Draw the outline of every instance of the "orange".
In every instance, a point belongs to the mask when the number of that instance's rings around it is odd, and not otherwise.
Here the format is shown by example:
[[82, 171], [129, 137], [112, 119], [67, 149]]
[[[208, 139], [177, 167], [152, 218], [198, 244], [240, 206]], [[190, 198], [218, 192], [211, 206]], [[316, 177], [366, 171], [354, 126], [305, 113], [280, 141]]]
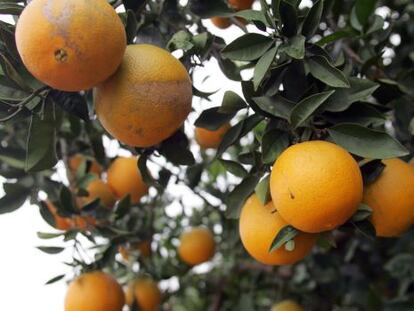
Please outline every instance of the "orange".
[[195, 138], [200, 147], [204, 149], [213, 148], [217, 148], [220, 144], [223, 138], [223, 137], [231, 127], [229, 123], [226, 123], [216, 130], [212, 131], [204, 128], [197, 127], [195, 130]]
[[276, 304], [272, 307], [271, 311], [304, 311], [304, 310], [299, 304], [292, 300], [285, 300]]
[[357, 163], [347, 151], [335, 144], [324, 141], [310, 141], [293, 145], [285, 150], [276, 161], [271, 172], [270, 185], [272, 200], [281, 216], [285, 221], [301, 231], [313, 233], [331, 230], [343, 224], [355, 213], [362, 198], [363, 190], [363, 184], [361, 172]]
[[69, 167], [72, 173], [75, 174], [79, 168], [79, 166], [85, 162], [87, 163], [85, 164], [88, 169], [88, 173], [90, 173], [99, 176], [102, 172], [102, 168], [100, 164], [95, 160], [91, 160], [80, 154], [77, 154], [69, 158]]
[[254, 0], [228, 0], [228, 4], [237, 11], [246, 10], [251, 8], [254, 2]]
[[124, 260], [127, 261], [129, 260], [130, 252], [138, 251], [140, 255], [144, 257], [148, 257], [151, 256], [151, 251], [152, 253], [151, 246], [151, 242], [150, 240], [146, 240], [138, 243], [132, 243], [128, 246], [120, 246], [118, 250]]
[[142, 179], [141, 173], [138, 168], [137, 159], [136, 157], [119, 157], [113, 161], [109, 168], [107, 172], [107, 182], [110, 187], [119, 200], [129, 194], [131, 197], [131, 203], [138, 203], [142, 196], [148, 193], [148, 188]]
[[173, 134], [183, 123], [191, 110], [192, 94], [192, 83], [185, 67], [167, 51], [156, 46], [145, 44], [129, 45], [126, 50], [124, 58], [120, 67], [114, 75], [95, 89], [95, 106], [97, 115], [104, 128], [114, 137], [123, 143], [131, 146], [146, 147], [158, 144]]
[[89, 183], [86, 190], [88, 191], [89, 195], [86, 197], [82, 198], [83, 203], [86, 204], [90, 203], [96, 199], [100, 199], [101, 204], [106, 207], [110, 208], [114, 206], [116, 199], [111, 189], [106, 183], [99, 179], [95, 179]]
[[180, 244], [178, 250], [178, 254], [181, 259], [182, 260], [189, 265], [193, 266], [207, 261], [214, 256], [215, 248], [215, 244], [214, 237], [212, 233], [209, 229], [202, 227], [193, 228], [183, 233], [180, 238]]
[[159, 289], [157, 284], [150, 278], [139, 278], [131, 283], [126, 293], [126, 299], [128, 304], [131, 305], [135, 299], [141, 311], [157, 311], [161, 303], [161, 293]]
[[384, 237], [395, 237], [400, 235], [406, 231], [414, 222], [414, 168], [407, 163], [399, 159], [395, 158], [382, 161], [386, 166], [380, 176], [372, 183], [365, 187], [363, 201], [365, 203], [373, 209], [371, 220], [376, 230], [377, 236]]
[[230, 19], [229, 18], [219, 17], [212, 17], [211, 20], [212, 23], [217, 27], [221, 29], [225, 29], [231, 26], [232, 24]]
[[103, 272], [98, 271], [83, 274], [72, 282], [68, 288], [65, 300], [65, 311], [121, 311], [125, 302], [125, 299], [123, 291], [121, 287], [113, 277]]
[[54, 88], [66, 91], [78, 91], [88, 89], [102, 82], [115, 72], [121, 62], [126, 46], [126, 36], [123, 24], [113, 8], [104, 0], [83, 0], [73, 1], [51, 0], [34, 0], [29, 3], [21, 14], [16, 27], [16, 42], [18, 50], [23, 62], [27, 68], [37, 79]]
[[89, 230], [93, 229], [96, 225], [97, 223], [96, 219], [92, 216], [75, 216], [73, 220], [74, 226], [73, 224], [73, 228], [74, 228], [81, 231]]
[[42, 201], [42, 204], [46, 204], [45, 205], [53, 216], [55, 222], [54, 227], [59, 230], [66, 231], [72, 228], [73, 223], [72, 222], [70, 218], [63, 217], [58, 214], [56, 206], [51, 202], [47, 200], [46, 201]]
[[242, 209], [239, 221], [239, 231], [241, 240], [243, 245], [249, 254], [255, 259], [263, 264], [274, 265], [280, 265], [293, 264], [302, 259], [310, 252], [315, 243], [315, 235], [306, 233], [300, 233], [294, 238], [295, 248], [291, 251], [286, 250], [284, 246], [270, 252], [269, 251], [273, 241], [279, 231], [288, 225], [280, 216], [278, 212], [276, 211], [272, 202], [265, 205], [262, 204], [256, 195], [252, 195], [246, 202]]

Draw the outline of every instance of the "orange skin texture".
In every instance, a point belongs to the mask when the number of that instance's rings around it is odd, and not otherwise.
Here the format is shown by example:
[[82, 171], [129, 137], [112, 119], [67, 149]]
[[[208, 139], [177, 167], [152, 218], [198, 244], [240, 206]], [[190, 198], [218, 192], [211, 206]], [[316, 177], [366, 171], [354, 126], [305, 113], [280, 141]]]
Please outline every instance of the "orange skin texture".
[[197, 127], [195, 130], [195, 139], [202, 149], [206, 149], [210, 148], [217, 149], [220, 144], [224, 136], [231, 127], [230, 123], [226, 123], [216, 130], [212, 131], [204, 128]]
[[96, 175], [99, 177], [100, 176], [102, 172], [102, 168], [100, 164], [95, 160], [90, 160], [84, 156], [80, 154], [76, 154], [69, 159], [69, 167], [72, 173], [75, 174], [82, 163], [86, 161], [91, 161], [88, 172], [89, 173]]
[[304, 310], [299, 304], [292, 300], [285, 300], [276, 304], [272, 307], [271, 311], [304, 311]]
[[111, 276], [105, 273], [97, 271], [83, 274], [71, 283], [68, 288], [65, 300], [65, 311], [121, 311], [125, 303], [125, 298], [123, 290], [116, 280]]
[[59, 230], [66, 231], [72, 228], [73, 224], [71, 219], [63, 217], [58, 214], [57, 209], [52, 202], [48, 201], [43, 201], [43, 202], [54, 217], [55, 225], [54, 227]]
[[123, 24], [113, 8], [104, 0], [79, 0], [75, 1], [59, 0], [34, 0], [25, 8], [18, 21], [16, 28], [16, 42], [19, 53], [25, 66], [37, 79], [54, 88], [66, 91], [77, 91], [89, 89], [104, 81], [115, 72], [121, 62], [126, 46], [126, 36]]
[[114, 205], [116, 201], [115, 195], [113, 193], [111, 189], [106, 183], [99, 179], [95, 179], [89, 183], [86, 190], [87, 190], [89, 194], [87, 197], [83, 198], [83, 203], [86, 204], [90, 203], [95, 200], [99, 198], [102, 205], [108, 208], [112, 208]]
[[215, 244], [214, 237], [212, 233], [209, 229], [202, 227], [194, 228], [181, 234], [180, 240], [180, 244], [178, 248], [178, 254], [182, 261], [191, 266], [194, 266], [205, 262], [211, 259], [215, 252]]
[[228, 0], [228, 4], [237, 11], [246, 10], [251, 8], [254, 2], [254, 0]]
[[212, 23], [217, 27], [221, 29], [225, 29], [231, 26], [232, 24], [231, 20], [229, 18], [219, 17], [212, 17], [211, 20]]
[[92, 216], [75, 216], [73, 220], [73, 228], [83, 231], [88, 230], [90, 230], [95, 227], [97, 223], [96, 219]]
[[382, 161], [386, 166], [380, 176], [372, 183], [365, 187], [364, 192], [363, 202], [370, 206], [373, 210], [371, 221], [375, 228], [377, 236], [382, 237], [397, 237], [404, 233], [414, 222], [414, 168], [409, 164], [399, 159], [395, 158]]
[[122, 64], [114, 75], [95, 89], [95, 107], [98, 118], [105, 129], [114, 137], [123, 143], [130, 146], [147, 147], [156, 145], [172, 135], [183, 123], [191, 110], [192, 98], [192, 84], [186, 68], [174, 57], [167, 51], [155, 46], [146, 44], [129, 45], [126, 50]]
[[118, 250], [124, 260], [127, 261], [129, 260], [131, 250], [132, 251], [139, 251], [139, 254], [145, 258], [150, 257], [152, 252], [151, 247], [151, 240], [141, 242], [137, 243], [133, 243], [129, 246], [120, 246]]
[[162, 297], [161, 293], [156, 282], [149, 278], [140, 278], [131, 283], [126, 292], [126, 300], [128, 305], [132, 305], [134, 299], [136, 300], [140, 310], [145, 311], [157, 311], [161, 303]]
[[282, 219], [271, 201], [264, 206], [256, 195], [252, 195], [246, 202], [242, 209], [239, 221], [239, 229], [240, 237], [244, 247], [251, 256], [256, 260], [264, 264], [271, 265], [283, 265], [294, 264], [309, 254], [315, 243], [315, 235], [306, 233], [300, 233], [294, 238], [295, 248], [292, 252], [287, 250], [283, 246], [269, 253], [270, 246], [280, 230], [289, 224]]
[[142, 196], [146, 195], [148, 192], [148, 188], [142, 179], [141, 174], [138, 168], [137, 162], [137, 158], [133, 157], [125, 158], [127, 157], [119, 157], [113, 161], [109, 168], [107, 172], [107, 182], [110, 187], [117, 198], [120, 199], [130, 194], [131, 198], [131, 202], [135, 204], [138, 203]]
[[275, 162], [271, 173], [270, 184], [271, 194], [273, 202], [281, 216], [285, 221], [301, 231], [315, 233], [332, 230], [346, 222], [356, 211], [362, 199], [363, 189], [363, 184], [361, 172], [357, 163], [346, 150], [332, 143], [324, 141], [312, 141], [296, 144], [286, 149]]

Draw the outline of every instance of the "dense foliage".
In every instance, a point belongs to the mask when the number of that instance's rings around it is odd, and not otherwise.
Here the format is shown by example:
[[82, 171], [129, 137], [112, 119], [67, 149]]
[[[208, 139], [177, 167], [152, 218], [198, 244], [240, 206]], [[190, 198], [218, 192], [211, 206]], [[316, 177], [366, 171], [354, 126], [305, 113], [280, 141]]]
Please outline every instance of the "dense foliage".
[[[79, 207], [77, 197], [85, 196], [85, 185], [96, 177], [89, 173], [90, 161], [73, 171], [69, 170], [69, 158], [79, 153], [107, 168], [113, 159], [107, 156], [111, 139], [94, 116], [92, 91], [73, 93], [54, 90], [38, 81], [27, 72], [17, 53], [14, 37], [14, 23], [0, 20], [0, 175], [4, 177], [4, 197], [0, 199], [0, 213], [9, 213], [21, 207], [26, 200], [37, 206], [45, 221], [55, 226], [54, 216], [42, 201], [47, 196], [62, 217], [93, 216], [98, 225], [62, 232], [38, 233], [40, 238], [50, 239], [64, 235], [65, 244], [39, 248], [54, 255], [69, 247], [74, 248], [73, 266], [75, 273], [93, 268], [104, 268], [113, 273], [123, 285], [139, 274], [148, 274], [158, 281], [167, 280], [168, 289], [163, 292], [163, 310], [267, 310], [276, 301], [292, 297], [310, 310], [412, 310], [414, 305], [414, 230], [397, 239], [378, 239], [369, 221], [370, 207], [363, 205], [349, 222], [333, 232], [321, 234], [313, 254], [296, 265], [275, 267], [261, 265], [250, 258], [240, 243], [237, 219], [245, 199], [255, 191], [264, 203], [269, 199], [269, 172], [275, 160], [289, 145], [302, 141], [318, 139], [332, 141], [344, 147], [359, 160], [371, 159], [360, 164], [365, 183], [370, 183], [382, 172], [382, 158], [403, 157], [408, 160], [414, 152], [413, 138], [414, 130], [414, 4], [409, 0], [318, 0], [306, 6], [295, 0], [256, 1], [254, 10], [235, 12], [221, 0], [109, 1], [119, 10], [127, 30], [128, 43], [152, 43], [176, 52], [191, 74], [206, 64], [220, 68], [227, 78], [241, 84], [242, 94], [227, 89], [221, 102], [203, 109], [212, 94], [200, 86], [193, 86], [194, 101], [202, 102], [192, 114], [196, 126], [214, 130], [230, 121], [233, 127], [226, 133], [216, 152], [200, 150], [193, 138], [193, 124], [186, 122], [182, 129], [159, 145], [144, 149], [121, 146], [121, 152], [139, 155], [138, 166], [151, 191], [137, 204], [131, 204], [129, 197], [121, 199], [111, 211], [96, 201]], [[211, 263], [192, 269], [179, 260], [176, 249], [178, 237], [186, 227], [204, 225], [214, 230], [217, 245], [216, 254]], [[245, 32], [229, 43], [214, 34], [215, 30], [207, 21], [212, 16], [228, 17]], [[118, 253], [119, 246], [152, 239], [153, 254], [149, 257], [132, 254], [127, 263]], [[17, 19], [27, 1], [0, 0], [0, 13]], [[71, 274], [54, 277], [51, 282], [71, 279]], [[247, 27], [235, 17], [241, 17], [248, 22]], [[284, 237], [278, 235], [274, 243], [280, 243]]]

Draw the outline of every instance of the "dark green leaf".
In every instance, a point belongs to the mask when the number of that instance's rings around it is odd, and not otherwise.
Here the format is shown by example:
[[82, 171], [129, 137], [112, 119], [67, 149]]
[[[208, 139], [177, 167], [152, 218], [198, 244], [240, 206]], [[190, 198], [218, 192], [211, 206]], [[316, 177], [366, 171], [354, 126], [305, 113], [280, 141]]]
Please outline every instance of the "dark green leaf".
[[372, 209], [367, 205], [363, 203], [360, 203], [357, 210], [354, 215], [353, 215], [351, 220], [354, 222], [359, 222], [367, 219], [371, 216], [372, 212]]
[[270, 174], [269, 174], [261, 180], [257, 185], [255, 189], [255, 192], [258, 198], [263, 205], [266, 205], [270, 200], [271, 199], [270, 194], [270, 189], [269, 185], [270, 179]]
[[359, 156], [371, 159], [379, 159], [399, 157], [409, 154], [405, 147], [387, 133], [371, 129], [354, 124], [344, 123], [332, 127], [328, 130], [330, 135], [337, 144], [340, 145], [352, 153]]
[[122, 218], [130, 212], [131, 206], [131, 198], [129, 194], [116, 203], [114, 210], [114, 212], [117, 217], [117, 219], [121, 219]]
[[291, 37], [287, 42], [280, 47], [280, 51], [285, 53], [291, 57], [295, 59], [303, 59], [305, 55], [305, 37], [302, 35], [298, 35]]
[[330, 86], [340, 88], [348, 88], [350, 85], [348, 81], [343, 72], [334, 67], [325, 57], [321, 56], [315, 56], [305, 60], [308, 66], [311, 74], [317, 79], [325, 83]]
[[228, 45], [222, 50], [222, 55], [227, 58], [234, 60], [247, 61], [252, 61], [257, 59], [261, 57], [275, 42], [270, 37], [255, 33], [248, 33], [238, 38]]
[[291, 37], [297, 34], [298, 26], [298, 20], [296, 8], [290, 3], [289, 4], [290, 1], [285, 0], [281, 0], [279, 6], [279, 13], [282, 24], [283, 25], [282, 30], [283, 34], [287, 36], [287, 37]]
[[38, 249], [45, 253], [50, 254], [56, 254], [60, 253], [65, 249], [62, 247], [53, 247], [41, 246], [36, 248]]
[[355, 9], [356, 15], [361, 25], [366, 25], [370, 16], [373, 14], [377, 0], [357, 0], [355, 5]]
[[2, 186], [4, 187], [5, 194], [0, 200], [0, 215], [5, 213], [9, 213], [14, 211], [18, 209], [23, 205], [30, 193], [30, 189], [28, 189], [18, 184], [6, 183]]
[[383, 171], [385, 167], [385, 164], [380, 160], [372, 160], [370, 161], [365, 163], [360, 167], [364, 183], [364, 185], [367, 185], [373, 182], [380, 176]]
[[289, 225], [288, 225], [284, 227], [277, 233], [277, 234], [269, 247], [269, 253], [280, 248], [288, 242], [294, 239], [297, 235], [299, 233], [298, 230], [293, 227]]
[[310, 38], [317, 30], [318, 29], [322, 14], [324, 6], [324, 0], [318, 0], [318, 1], [314, 3], [312, 7], [309, 11], [306, 17], [302, 27], [302, 33], [305, 37]]
[[[220, 111], [221, 107], [214, 107], [203, 111], [199, 117], [195, 122], [194, 124], [197, 128], [198, 127], [204, 128], [212, 131], [216, 130], [222, 126], [223, 125], [229, 122], [234, 116], [234, 112], [232, 113], [221, 113]], [[232, 97], [232, 101], [236, 98], [232, 95], [228, 95]]]
[[268, 72], [270, 67], [274, 60], [278, 49], [276, 46], [268, 51], [260, 58], [255, 67], [253, 78], [253, 82], [255, 90], [257, 90], [263, 80]]
[[278, 157], [289, 145], [289, 135], [285, 132], [275, 129], [274, 129], [265, 133], [262, 139], [262, 159], [265, 164], [273, 164]]
[[228, 172], [236, 176], [244, 178], [247, 174], [247, 172], [245, 168], [240, 164], [236, 162], [228, 160], [220, 159], [219, 160], [219, 161], [223, 166], [226, 170]]
[[257, 97], [253, 98], [254, 102], [264, 111], [268, 113], [272, 116], [284, 119], [289, 121], [291, 110], [294, 105], [294, 103], [281, 96], [277, 95], [273, 97]]
[[57, 282], [61, 280], [65, 277], [65, 274], [61, 274], [63, 275], [59, 275], [49, 280], [45, 283], [45, 285], [49, 285]]
[[224, 93], [222, 104], [220, 108], [218, 109], [218, 113], [223, 114], [231, 115], [237, 112], [242, 109], [246, 108], [247, 106], [244, 100], [237, 94], [231, 91], [226, 91], [225, 95]]

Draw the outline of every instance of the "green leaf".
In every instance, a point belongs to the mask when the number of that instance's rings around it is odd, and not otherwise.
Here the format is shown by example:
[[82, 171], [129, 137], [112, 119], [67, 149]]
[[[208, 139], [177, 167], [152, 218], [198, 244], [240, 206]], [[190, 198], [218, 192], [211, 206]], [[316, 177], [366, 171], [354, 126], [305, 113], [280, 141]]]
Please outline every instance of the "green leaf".
[[321, 81], [330, 86], [340, 88], [346, 88], [351, 87], [349, 83], [343, 72], [334, 67], [325, 57], [321, 56], [314, 56], [306, 60], [306, 64], [308, 65], [310, 72], [315, 78]]
[[292, 102], [281, 96], [277, 95], [273, 97], [264, 96], [262, 97], [254, 97], [252, 100], [256, 103], [258, 107], [272, 116], [284, 119], [289, 121], [291, 110], [294, 106], [294, 102]]
[[[225, 2], [221, 1], [190, 1], [190, 10], [195, 14], [204, 19], [213, 17], [218, 16], [227, 16], [228, 14], [235, 13], [228, 6]], [[132, 1], [134, 0], [129, 0]]]
[[16, 2], [15, 4], [10, 2], [0, 2], [0, 14], [9, 15], [20, 15], [24, 8], [23, 6], [19, 5]]
[[363, 203], [360, 203], [357, 210], [353, 216], [352, 216], [351, 220], [355, 222], [359, 222], [368, 219], [371, 215], [373, 210], [367, 205]]
[[279, 6], [279, 13], [282, 24], [282, 32], [285, 36], [290, 37], [291, 37], [297, 34], [298, 26], [298, 18], [296, 9], [290, 2], [289, 4], [290, 1], [285, 0], [281, 0]]
[[262, 11], [252, 10], [241, 10], [243, 11], [239, 11], [233, 14], [233, 16], [241, 17], [242, 18], [249, 22], [259, 22], [268, 27], [272, 26], [267, 22], [266, 16]]
[[322, 14], [324, 6], [324, 0], [318, 0], [318, 1], [314, 3], [312, 7], [309, 11], [304, 21], [302, 28], [302, 34], [307, 38], [309, 38], [314, 35], [317, 30], [318, 29]]
[[51, 233], [37, 232], [37, 234], [38, 238], [43, 239], [53, 239], [61, 236], [65, 233]]
[[60, 253], [65, 249], [62, 247], [53, 247], [45, 246], [41, 246], [36, 248], [38, 249], [45, 253], [50, 254], [56, 254]]
[[255, 33], [248, 33], [238, 38], [228, 45], [222, 50], [222, 55], [227, 58], [234, 60], [247, 61], [252, 61], [257, 59], [261, 57], [274, 43], [273, 39], [267, 36]]
[[26, 159], [25, 168], [26, 171], [40, 171], [54, 167], [57, 163], [56, 146], [55, 113], [55, 106], [50, 102], [46, 102], [43, 117], [34, 114], [31, 119], [27, 143]]
[[354, 77], [349, 78], [350, 87], [345, 89], [346, 88], [337, 89], [333, 95], [329, 98], [323, 108], [328, 111], [335, 112], [343, 111], [349, 108], [350, 105], [358, 101], [362, 101], [366, 99], [373, 94], [375, 90], [379, 87], [379, 84], [367, 79], [363, 79]]
[[172, 163], [176, 165], [193, 165], [195, 162], [194, 156], [189, 149], [189, 144], [187, 136], [183, 132], [179, 130], [173, 135], [164, 141], [160, 147], [159, 152], [163, 155]]
[[45, 285], [49, 285], [57, 282], [63, 279], [66, 275], [64, 274], [60, 275], [59, 275], [49, 280], [45, 283]]
[[138, 28], [138, 22], [136, 16], [136, 14], [131, 10], [127, 10], [126, 29], [127, 40], [128, 44], [129, 44], [133, 43], [135, 38], [137, 34]]
[[343, 147], [353, 154], [370, 159], [384, 159], [404, 156], [409, 154], [408, 150], [396, 140], [387, 133], [370, 129], [356, 124], [344, 123], [331, 127], [328, 131], [330, 135], [337, 144]]
[[314, 94], [300, 101], [293, 109], [291, 113], [290, 120], [293, 127], [296, 128], [302, 126], [304, 122], [310, 118], [317, 110], [335, 91], [326, 91], [318, 94]]
[[116, 214], [117, 219], [120, 219], [127, 215], [130, 212], [131, 208], [131, 198], [129, 194], [116, 203], [114, 210], [115, 216]]
[[355, 12], [358, 19], [361, 25], [365, 26], [368, 22], [369, 18], [374, 12], [377, 0], [357, 0], [355, 6]]
[[168, 43], [167, 46], [170, 51], [181, 49], [185, 52], [186, 52], [194, 48], [194, 44], [192, 42], [192, 35], [188, 32], [184, 30], [181, 30], [173, 35], [173, 36]]
[[238, 185], [229, 193], [226, 199], [226, 203], [227, 207], [226, 212], [226, 217], [231, 219], [235, 219], [239, 218], [240, 214], [241, 208], [246, 200], [253, 192], [260, 178], [256, 175], [249, 175]]
[[245, 102], [239, 95], [232, 91], [226, 91], [223, 97], [222, 105], [221, 106], [218, 110], [217, 112], [223, 114], [231, 115], [238, 112], [238, 111], [242, 109], [247, 108], [247, 106]]
[[253, 81], [254, 87], [256, 91], [268, 72], [276, 56], [278, 49], [276, 46], [265, 53], [259, 60], [256, 65], [254, 70]]
[[[221, 107], [214, 107], [203, 111], [194, 124], [195, 126], [207, 129], [213, 131], [219, 129], [223, 125], [229, 122], [234, 116], [235, 112], [229, 113], [224, 113], [220, 112]], [[231, 94], [227, 94], [229, 100], [230, 96], [232, 103], [226, 103], [230, 105], [234, 104], [235, 96]], [[224, 98], [223, 101], [224, 103]]]
[[367, 185], [375, 181], [381, 174], [385, 168], [385, 164], [380, 160], [371, 160], [371, 161], [364, 163], [360, 168], [362, 175], [364, 183], [364, 185]]
[[255, 192], [258, 198], [263, 205], [265, 205], [269, 202], [271, 198], [270, 195], [270, 189], [269, 185], [270, 179], [270, 174], [269, 174], [263, 178], [257, 185], [255, 189]]
[[3, 185], [5, 194], [0, 200], [0, 215], [3, 214], [12, 212], [20, 208], [24, 204], [30, 193], [30, 189], [28, 189], [18, 184], [4, 183]]
[[72, 193], [69, 188], [63, 185], [62, 184], [59, 196], [60, 202], [60, 204], [56, 207], [58, 208], [58, 212], [64, 216], [70, 216], [73, 214], [78, 214], [79, 212], [75, 204], [75, 201], [73, 196]]
[[296, 237], [299, 232], [298, 230], [293, 227], [289, 225], [288, 225], [284, 227], [277, 233], [269, 248], [269, 253], [278, 249], [291, 240], [292, 240]]
[[236, 176], [244, 178], [242, 177], [244, 177], [248, 174], [245, 168], [240, 164], [236, 162], [228, 160], [220, 159], [219, 160], [219, 161], [221, 164], [226, 170], [228, 172]]
[[358, 34], [356, 31], [350, 28], [346, 28], [337, 31], [328, 35], [317, 42], [315, 43], [319, 46], [323, 46], [327, 44], [331, 43], [340, 39], [345, 38], [351, 37]]
[[303, 59], [305, 55], [305, 37], [302, 35], [297, 35], [292, 37], [291, 37], [286, 44], [284, 44], [280, 47], [280, 51], [285, 53], [291, 57], [297, 59]]
[[262, 159], [265, 164], [273, 164], [279, 156], [289, 145], [289, 137], [288, 133], [282, 131], [277, 129], [273, 129], [265, 133], [262, 139]]

